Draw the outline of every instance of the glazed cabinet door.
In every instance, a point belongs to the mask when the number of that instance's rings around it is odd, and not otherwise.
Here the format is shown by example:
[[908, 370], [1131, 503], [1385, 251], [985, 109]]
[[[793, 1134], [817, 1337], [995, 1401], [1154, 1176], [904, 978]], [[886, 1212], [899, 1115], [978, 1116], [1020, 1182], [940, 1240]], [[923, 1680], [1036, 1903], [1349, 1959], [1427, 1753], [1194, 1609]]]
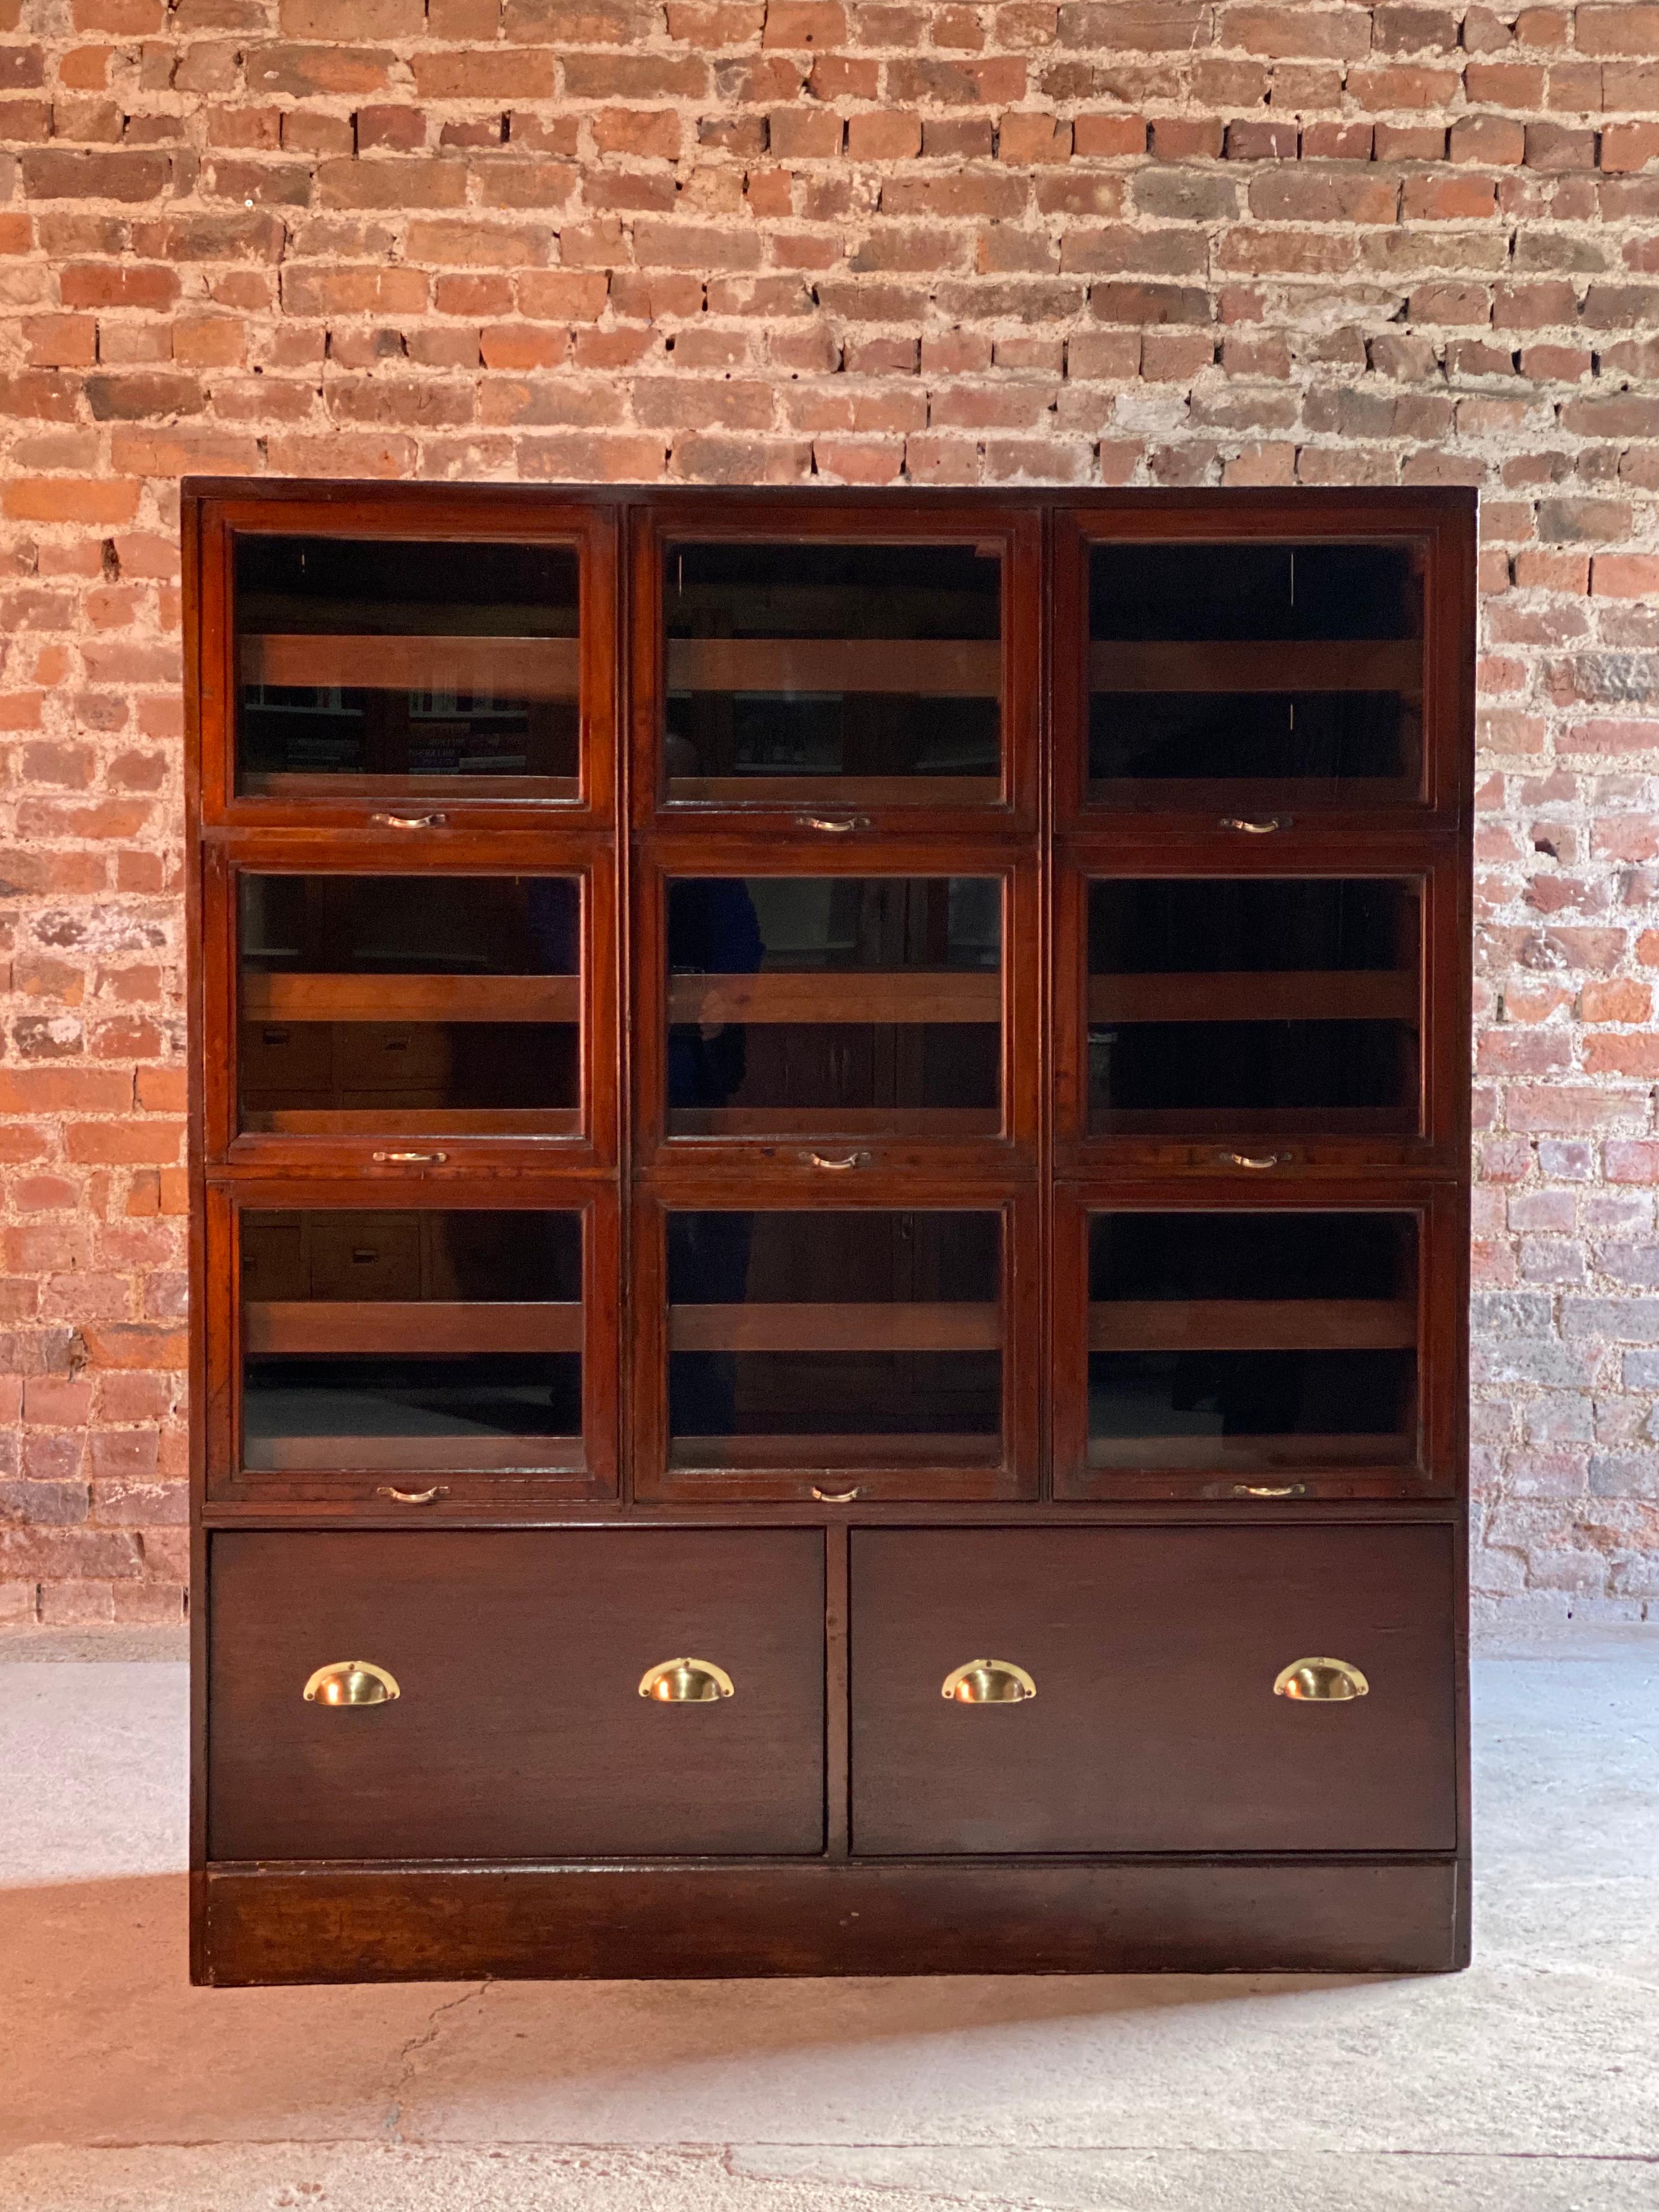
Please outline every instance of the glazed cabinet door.
[[216, 1534], [210, 1546], [209, 1855], [215, 1859], [535, 1859], [702, 1854], [817, 1854], [823, 1841], [823, 1579], [822, 1537], [814, 1530], [677, 1533], [613, 1528], [532, 1532]]
[[225, 1285], [213, 1317], [207, 1426], [210, 1488], [220, 1496], [402, 1508], [510, 1507], [531, 1496], [601, 1497], [616, 1487], [617, 1224], [614, 1194], [605, 1188], [545, 1183], [532, 1190], [389, 1180], [380, 1185], [249, 1185], [210, 1195], [208, 1244], [214, 1278]]
[[1445, 1527], [1376, 1525], [1319, 1528], [1176, 1528], [854, 1531], [851, 1544], [853, 1849], [867, 1855], [1155, 1852], [1449, 1851], [1456, 1846], [1454, 1532]]
[[202, 540], [202, 793], [204, 818], [264, 825], [465, 830], [535, 805], [587, 822], [610, 819], [615, 805], [616, 526], [608, 509], [497, 495], [488, 505], [426, 489], [371, 501], [304, 497], [228, 501], [209, 510]]

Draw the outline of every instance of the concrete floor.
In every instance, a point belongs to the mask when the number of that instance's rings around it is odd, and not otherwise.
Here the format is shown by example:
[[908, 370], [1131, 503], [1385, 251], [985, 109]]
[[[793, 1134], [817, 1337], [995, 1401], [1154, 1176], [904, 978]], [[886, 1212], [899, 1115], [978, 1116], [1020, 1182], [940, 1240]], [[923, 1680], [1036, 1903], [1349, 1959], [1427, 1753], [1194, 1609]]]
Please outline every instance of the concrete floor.
[[116, 1661], [35, 1636], [1, 1641], [0, 1810], [0, 2209], [13, 2212], [1659, 2212], [1659, 1630], [1632, 1628], [1485, 1658], [1477, 1668], [1477, 1966], [1465, 1976], [1412, 1981], [1271, 1977], [632, 1984], [466, 1984], [208, 1993], [186, 1987], [184, 1943], [185, 1671], [153, 1636]]

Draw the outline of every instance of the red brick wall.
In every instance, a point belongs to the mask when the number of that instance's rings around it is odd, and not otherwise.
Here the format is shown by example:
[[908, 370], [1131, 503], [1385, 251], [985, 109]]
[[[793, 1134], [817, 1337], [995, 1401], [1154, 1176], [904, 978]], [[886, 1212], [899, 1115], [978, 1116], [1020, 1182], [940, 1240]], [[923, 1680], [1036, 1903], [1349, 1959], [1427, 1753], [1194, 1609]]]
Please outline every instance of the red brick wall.
[[1485, 493], [1477, 1481], [1485, 1527], [1476, 1578], [1517, 1617], [1571, 1607], [1635, 1614], [1659, 1591], [1659, 1261], [1651, 986], [1659, 964], [1659, 4], [1514, 8], [1079, 0], [975, 5], [846, 0], [0, 0], [0, 753], [6, 770], [0, 1121], [6, 1413], [17, 1423], [0, 1467], [0, 1620], [170, 1618], [182, 1602], [179, 729], [175, 482], [181, 471], [741, 482], [1472, 483]]

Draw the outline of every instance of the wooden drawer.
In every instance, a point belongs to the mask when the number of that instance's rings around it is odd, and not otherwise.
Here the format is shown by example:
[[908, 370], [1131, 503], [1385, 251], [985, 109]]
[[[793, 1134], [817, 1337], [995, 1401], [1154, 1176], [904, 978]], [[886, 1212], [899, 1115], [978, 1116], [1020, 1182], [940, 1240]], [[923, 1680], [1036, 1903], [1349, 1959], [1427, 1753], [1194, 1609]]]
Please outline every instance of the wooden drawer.
[[[209, 1855], [215, 1859], [562, 1858], [632, 1855], [818, 1853], [823, 1846], [823, 1565], [818, 1531], [610, 1531], [218, 1534], [212, 1539], [210, 1576]], [[355, 1658], [387, 1670], [402, 1692], [395, 1702], [349, 1708], [305, 1700], [306, 1683], [318, 1668]], [[734, 1693], [704, 1704], [661, 1704], [637, 1693], [647, 1668], [689, 1654], [726, 1670]]]
[[[852, 1540], [853, 1838], [860, 1854], [1450, 1850], [1456, 1846], [1454, 1533], [1449, 1527], [1354, 1527], [1292, 1529], [1174, 1528], [854, 1532]], [[965, 1705], [940, 1695], [951, 1671], [983, 1656], [1013, 1662], [1030, 1674], [1037, 1693], [1025, 1702]], [[1370, 1693], [1346, 1703], [1317, 1703], [1274, 1694], [1275, 1680], [1290, 1662], [1336, 1656], [1362, 1669]]]

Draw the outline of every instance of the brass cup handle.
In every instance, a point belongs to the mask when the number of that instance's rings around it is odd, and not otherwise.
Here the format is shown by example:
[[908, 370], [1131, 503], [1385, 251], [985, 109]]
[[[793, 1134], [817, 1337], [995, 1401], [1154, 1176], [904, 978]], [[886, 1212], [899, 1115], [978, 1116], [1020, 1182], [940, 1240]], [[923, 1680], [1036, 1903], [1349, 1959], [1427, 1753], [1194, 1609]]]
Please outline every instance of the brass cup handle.
[[1223, 829], [1257, 836], [1270, 834], [1292, 826], [1293, 817], [1273, 817], [1257, 820], [1241, 817], [1223, 817], [1218, 825]]
[[800, 817], [801, 826], [823, 832], [839, 834], [866, 829], [870, 826], [868, 817], [858, 813], [842, 817], [824, 817], [808, 815]]
[[855, 1501], [861, 1494], [861, 1486], [855, 1486], [842, 1492], [830, 1492], [815, 1486], [811, 1488], [811, 1496], [817, 1502], [846, 1504]]
[[404, 1504], [419, 1506], [434, 1503], [449, 1494], [448, 1486], [439, 1484], [419, 1492], [401, 1489], [394, 1486], [380, 1486], [375, 1495]]
[[831, 1157], [811, 1151], [801, 1156], [805, 1163], [822, 1170], [837, 1172], [846, 1171], [869, 1165], [872, 1156], [867, 1150], [854, 1150], [842, 1157]]
[[373, 826], [404, 830], [416, 830], [445, 825], [447, 816], [441, 811], [420, 814], [404, 814], [391, 812], [380, 812], [371, 815], [370, 820]]
[[735, 1695], [732, 1677], [716, 1663], [684, 1656], [662, 1662], [647, 1670], [637, 1687], [641, 1698], [665, 1703], [691, 1703], [714, 1702]]
[[1338, 1658], [1312, 1656], [1291, 1662], [1279, 1672], [1273, 1683], [1273, 1694], [1297, 1701], [1325, 1702], [1348, 1702], [1368, 1695], [1370, 1687], [1365, 1674], [1354, 1664]]
[[1030, 1674], [1014, 1662], [990, 1658], [971, 1660], [946, 1675], [939, 1694], [947, 1701], [968, 1705], [1012, 1704], [1026, 1701], [1036, 1696], [1036, 1686]]
[[374, 1151], [372, 1156], [373, 1163], [389, 1164], [434, 1164], [445, 1163], [448, 1156], [444, 1151]]
[[331, 1706], [367, 1706], [386, 1705], [400, 1698], [400, 1686], [389, 1671], [372, 1662], [355, 1659], [325, 1665], [314, 1671], [304, 1686], [303, 1700]]

